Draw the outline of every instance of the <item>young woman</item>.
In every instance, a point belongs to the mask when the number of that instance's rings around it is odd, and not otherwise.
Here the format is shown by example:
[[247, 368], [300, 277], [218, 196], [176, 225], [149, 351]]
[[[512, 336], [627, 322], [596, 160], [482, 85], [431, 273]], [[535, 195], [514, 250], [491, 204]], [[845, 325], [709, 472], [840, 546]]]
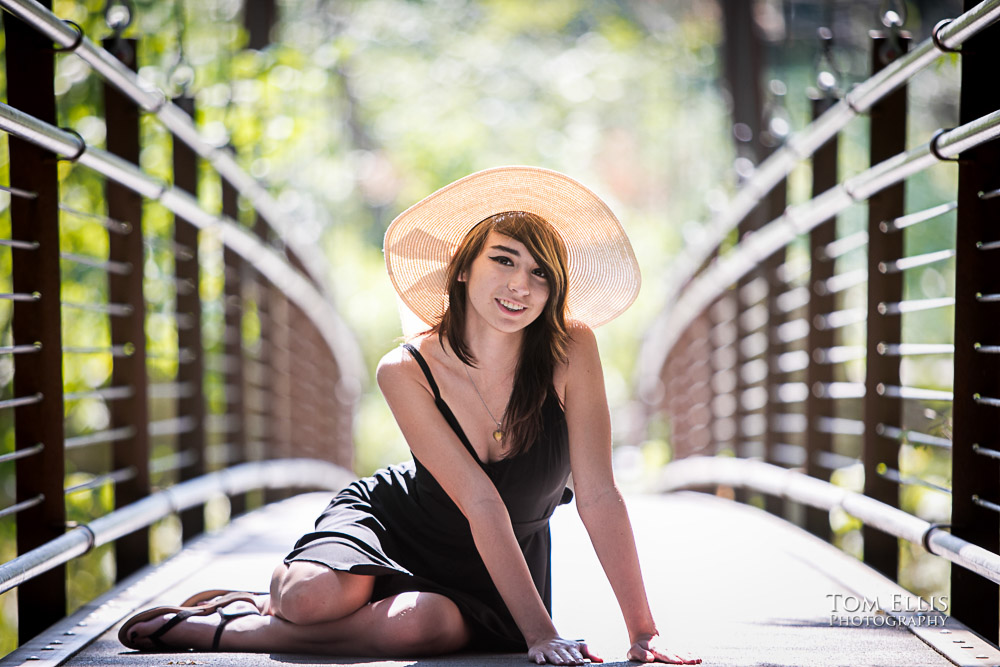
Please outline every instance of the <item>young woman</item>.
[[180, 606], [147, 610], [127, 621], [118, 636], [126, 646], [142, 650], [188, 647], [216, 650], [394, 656], [442, 654], [464, 649], [522, 651], [535, 663], [572, 664], [601, 660], [582, 641], [562, 639], [551, 621], [549, 515], [574, 495], [565, 487], [571, 472], [578, 510], [622, 609], [630, 637], [629, 659], [694, 665], [701, 660], [669, 651], [650, 613], [627, 511], [612, 475], [610, 421], [597, 345], [591, 328], [612, 319], [631, 304], [639, 288], [639, 271], [628, 239], [606, 204], [581, 184], [559, 173], [531, 167], [504, 167], [476, 173], [449, 185], [402, 213], [386, 232], [385, 251], [388, 273], [412, 321], [425, 330], [381, 359], [377, 381], [412, 452], [413, 462], [384, 469], [340, 492], [272, 576], [269, 595], [219, 591], [199, 593]]

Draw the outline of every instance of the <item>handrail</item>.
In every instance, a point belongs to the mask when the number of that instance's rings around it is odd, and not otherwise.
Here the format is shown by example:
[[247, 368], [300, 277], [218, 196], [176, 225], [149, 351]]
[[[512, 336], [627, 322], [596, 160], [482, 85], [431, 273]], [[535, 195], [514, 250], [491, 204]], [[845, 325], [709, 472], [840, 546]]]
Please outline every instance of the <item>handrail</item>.
[[824, 510], [840, 509], [866, 524], [896, 537], [904, 539], [996, 583], [1000, 583], [1000, 556], [951, 534], [938, 526], [874, 499], [799, 472], [755, 460], [726, 457], [692, 457], [666, 464], [655, 487], [656, 492], [665, 492], [719, 485], [748, 489], [805, 504]]
[[259, 489], [312, 488], [335, 491], [340, 489], [356, 477], [350, 471], [326, 461], [307, 459], [275, 459], [241, 464], [187, 481], [153, 494], [125, 507], [113, 511], [85, 525], [78, 526], [42, 546], [18, 556], [0, 566], [0, 595], [37, 576], [87, 552], [147, 526], [171, 514], [199, 506], [218, 495], [236, 495]]
[[282, 291], [297, 305], [316, 326], [333, 354], [341, 373], [340, 382], [346, 396], [355, 401], [367, 381], [360, 350], [354, 337], [328, 299], [314, 285], [271, 248], [230, 217], [205, 212], [194, 196], [181, 189], [150, 177], [137, 166], [101, 149], [87, 146], [75, 135], [46, 123], [0, 102], [0, 130], [29, 141], [58, 155], [78, 156], [77, 161], [149, 199], [159, 202], [176, 214], [200, 228], [216, 230], [225, 245], [231, 248]]
[[805, 233], [858, 201], [862, 201], [917, 172], [1000, 136], [1000, 109], [969, 123], [935, 135], [931, 141], [877, 164], [807, 202], [786, 208], [783, 214], [752, 233], [729, 255], [719, 259], [690, 282], [669, 312], [669, 320], [654, 325], [650, 330], [657, 333], [644, 342], [640, 355], [639, 395], [649, 395], [658, 380], [660, 370], [670, 350], [690, 323], [729, 286], [752, 271], [758, 264], [801, 234]]
[[241, 168], [229, 152], [202, 139], [190, 116], [179, 107], [168, 100], [165, 93], [142, 79], [106, 50], [98, 46], [35, 0], [0, 0], [0, 6], [64, 48], [76, 54], [103, 78], [136, 103], [140, 108], [157, 116], [167, 129], [207, 161], [242, 195], [249, 200], [262, 217], [302, 262], [309, 276], [319, 285], [322, 292], [329, 298], [327, 264], [326, 260], [313, 244], [298, 242], [290, 232], [292, 225], [278, 203], [263, 186]]
[[[663, 301], [666, 305], [647, 331], [658, 333], [644, 342], [638, 369], [652, 374], [666, 356], [661, 352], [670, 348], [660, 344], [659, 332], [668, 328], [676, 316], [674, 306], [680, 293], [709, 258], [722, 239], [737, 226], [780, 181], [789, 175], [797, 163], [812, 156], [816, 150], [839, 132], [856, 116], [864, 112], [941, 56], [958, 47], [971, 37], [1000, 19], [1000, 0], [985, 0], [968, 11], [935, 29], [935, 36], [930, 37], [846, 94], [844, 98], [803, 129], [790, 136], [786, 143], [761, 163], [732, 199], [724, 211], [709, 222], [704, 234], [674, 259], [675, 267], [667, 276]], [[640, 391], [648, 379], [640, 379]]]

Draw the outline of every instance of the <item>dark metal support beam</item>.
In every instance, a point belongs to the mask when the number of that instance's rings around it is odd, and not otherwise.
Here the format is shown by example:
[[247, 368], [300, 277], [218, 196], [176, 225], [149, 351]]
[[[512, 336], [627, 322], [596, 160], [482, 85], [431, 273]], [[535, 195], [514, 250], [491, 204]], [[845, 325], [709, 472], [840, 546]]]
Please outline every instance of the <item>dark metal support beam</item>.
[[[880, 232], [880, 223], [904, 215], [904, 184], [900, 182], [873, 195], [868, 201], [868, 279], [866, 391], [863, 410], [866, 429], [863, 441], [863, 458], [866, 494], [892, 507], [899, 507], [899, 487], [879, 474], [880, 464], [893, 469], [898, 469], [898, 443], [877, 434], [875, 424], [899, 425], [902, 413], [899, 400], [881, 395], [881, 386], [899, 385], [899, 358], [877, 353], [878, 345], [901, 343], [901, 318], [882, 315], [877, 308], [880, 303], [902, 301], [902, 273], [880, 273], [879, 263], [898, 259], [903, 254], [903, 235]], [[906, 89], [903, 85], [870, 109], [870, 163], [875, 165], [906, 150], [907, 104]], [[899, 548], [897, 538], [866, 525], [863, 529], [865, 562], [893, 580], [897, 578]], [[906, 52], [909, 40], [903, 35], [898, 38], [898, 51], [889, 48], [891, 40], [883, 35], [873, 35], [871, 59], [873, 74], [889, 64], [889, 51], [895, 51], [894, 59]]]
[[[810, 234], [810, 291], [807, 317], [810, 325], [807, 349], [810, 358], [806, 373], [806, 382], [809, 392], [806, 402], [807, 432], [806, 437], [806, 471], [809, 476], [829, 482], [829, 471], [818, 463], [822, 454], [832, 451], [832, 435], [825, 429], [819, 429], [820, 419], [834, 416], [831, 401], [821, 398], [813, 391], [813, 387], [834, 381], [833, 365], [816, 363], [814, 355], [817, 351], [833, 347], [835, 343], [835, 333], [833, 329], [817, 327], [818, 318], [835, 310], [835, 297], [820, 286], [834, 274], [835, 262], [824, 258], [825, 247], [836, 239], [836, 218], [831, 218], [814, 228]], [[838, 139], [836, 135], [818, 149], [812, 158], [812, 193], [814, 197], [837, 185]], [[809, 506], [806, 510], [806, 529], [824, 539], [830, 539], [831, 533], [828, 512]], [[813, 100], [813, 118], [818, 118], [834, 103], [832, 97]]]
[[[59, 236], [59, 196], [57, 162], [51, 153], [11, 135], [9, 139], [10, 187], [35, 194], [33, 198], [11, 197], [11, 238], [38, 244], [35, 249], [12, 247], [12, 292], [41, 295], [36, 299], [14, 301], [12, 330], [14, 345], [42, 344], [38, 353], [15, 355], [13, 384], [15, 397], [41, 395], [43, 400], [15, 407], [15, 450], [44, 446], [37, 454], [16, 460], [16, 503], [28, 502], [42, 495], [42, 502], [17, 513], [17, 552], [23, 554], [63, 534], [66, 520], [63, 486], [65, 478]], [[55, 124], [54, 59], [50, 43], [42, 35], [9, 14], [3, 12], [7, 103], [41, 120]], [[18, 597], [18, 633], [21, 644], [65, 615], [67, 607], [65, 566], [59, 566], [22, 585]], [[40, 0], [49, 9], [51, 0]]]
[[[179, 246], [191, 250], [190, 256], [177, 256], [175, 260], [175, 276], [177, 288], [177, 312], [186, 319], [185, 327], [178, 327], [178, 350], [188, 350], [178, 362], [177, 383], [192, 387], [192, 391], [178, 399], [177, 414], [192, 418], [194, 424], [193, 430], [177, 439], [178, 452], [193, 452], [192, 462], [180, 470], [180, 481], [187, 481], [207, 473], [205, 421], [206, 409], [203, 385], [204, 377], [204, 351], [202, 337], [202, 306], [199, 292], [200, 274], [198, 255], [199, 241], [199, 230], [194, 224], [178, 216], [175, 219], [174, 240]], [[175, 186], [196, 196], [198, 187], [198, 157], [188, 146], [175, 137], [173, 163]], [[204, 508], [194, 507], [181, 512], [182, 534], [185, 541], [204, 532]], [[174, 102], [193, 117], [194, 113], [194, 102], [192, 98], [180, 98]]]
[[[995, 141], [963, 153], [959, 168], [959, 184], [956, 250], [956, 280], [952, 476], [952, 530], [955, 535], [995, 553], [1000, 551], [1000, 519], [995, 512], [974, 502], [974, 496], [992, 503], [1000, 503], [1000, 461], [980, 454], [980, 448], [997, 449], [1000, 444], [1000, 413], [996, 407], [976, 402], [976, 396], [1000, 397], [1000, 355], [984, 354], [976, 347], [1000, 345], [1000, 304], [978, 301], [976, 294], [1000, 293], [1000, 277], [994, 256], [977, 248], [978, 243], [1000, 240], [996, 225], [1000, 212], [1000, 199], [985, 199], [979, 194], [1000, 188], [1000, 144]], [[977, 85], [995, 76], [995, 66], [1000, 54], [1000, 27], [994, 25], [967, 42], [963, 48], [961, 78], [970, 84], [962, 86], [960, 116], [962, 123], [1000, 108], [1000, 90], [994, 85]], [[996, 645], [1000, 638], [1000, 587], [962, 568], [951, 568], [951, 614]], [[976, 4], [966, 0], [966, 9]]]
[[[768, 344], [765, 358], [767, 365], [767, 373], [765, 384], [768, 399], [763, 410], [765, 421], [764, 443], [765, 449], [765, 461], [777, 464], [780, 459], [775, 455], [781, 436], [775, 429], [777, 414], [783, 410], [777, 400], [778, 386], [782, 380], [778, 365], [778, 357], [786, 349], [778, 334], [779, 328], [786, 318], [778, 306], [778, 296], [786, 290], [785, 284], [779, 275], [779, 269], [785, 260], [786, 252], [783, 248], [763, 262], [761, 270], [767, 282], [767, 295], [766, 299]], [[765, 200], [765, 220], [771, 220], [778, 216], [785, 210], [787, 203], [787, 181], [783, 179], [778, 183]], [[765, 510], [780, 516], [786, 516], [789, 508], [785, 500], [772, 496], [765, 496]]]
[[[242, 341], [243, 295], [242, 287], [245, 282], [245, 266], [241, 257], [226, 246], [223, 250], [224, 280], [224, 331], [234, 331], [235, 335], [225, 337], [223, 347], [224, 358], [231, 361], [225, 365], [224, 385], [233, 389], [227, 400], [226, 416], [233, 420], [233, 428], [228, 432], [226, 441], [230, 444], [231, 456], [226, 465], [234, 465], [248, 461], [245, 396], [245, 362]], [[238, 192], [223, 178], [222, 183], [222, 213], [233, 219], [238, 220]], [[235, 516], [246, 511], [246, 496], [241, 494], [231, 497], [231, 513]]]
[[248, 0], [244, 6], [244, 25], [248, 33], [248, 48], [259, 50], [266, 48], [271, 42], [271, 33], [277, 18], [277, 9], [275, 0]]
[[[141, 197], [132, 190], [109, 179], [105, 184], [109, 218], [132, 225], [129, 234], [109, 233], [109, 260], [129, 264], [132, 268], [128, 275], [109, 272], [109, 303], [129, 305], [130, 311], [127, 315], [110, 318], [112, 345], [132, 345], [132, 355], [114, 357], [111, 386], [131, 388], [128, 397], [110, 403], [111, 429], [130, 428], [132, 436], [114, 443], [112, 470], [133, 469], [135, 476], [120, 482], [115, 486], [115, 508], [119, 509], [149, 495], [151, 491], [149, 468], [150, 453], [146, 358], [145, 309], [142, 278], [144, 262]], [[112, 85], [104, 83], [104, 94], [108, 151], [134, 164], [139, 164], [140, 145], [139, 110], [131, 100]], [[149, 564], [149, 528], [145, 527], [115, 542], [116, 577], [121, 580]], [[130, 69], [136, 69], [136, 40], [108, 38], [103, 45]]]
[[763, 102], [761, 79], [763, 68], [763, 50], [757, 24], [753, 14], [754, 3], [746, 0], [724, 0], [722, 4], [725, 42], [725, 70], [726, 84], [732, 99], [732, 113], [739, 155], [748, 158], [756, 165], [762, 157], [761, 145]]

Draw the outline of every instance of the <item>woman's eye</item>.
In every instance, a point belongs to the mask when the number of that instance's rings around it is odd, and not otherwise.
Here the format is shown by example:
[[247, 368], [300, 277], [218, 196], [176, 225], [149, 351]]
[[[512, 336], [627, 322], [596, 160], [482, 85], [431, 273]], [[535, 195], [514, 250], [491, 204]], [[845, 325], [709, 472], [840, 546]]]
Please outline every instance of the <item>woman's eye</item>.
[[543, 269], [540, 268], [533, 271], [534, 275], [538, 276], [539, 277], [548, 279], [547, 278], [547, 272]]
[[509, 266], [514, 265], [509, 257], [501, 255], [502, 256], [496, 256], [489, 258], [500, 264]]

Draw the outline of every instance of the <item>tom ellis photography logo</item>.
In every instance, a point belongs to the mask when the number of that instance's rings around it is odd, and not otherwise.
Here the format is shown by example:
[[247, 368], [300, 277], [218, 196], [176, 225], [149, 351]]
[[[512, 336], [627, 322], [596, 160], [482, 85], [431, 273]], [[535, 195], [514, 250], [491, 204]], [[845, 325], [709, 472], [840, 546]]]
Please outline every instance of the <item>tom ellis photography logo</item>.
[[948, 596], [932, 596], [927, 599], [898, 594], [883, 598], [867, 598], [841, 594], [829, 594], [825, 596], [831, 603], [830, 625], [855, 627], [864, 626], [932, 626], [945, 624], [945, 617], [948, 607]]

